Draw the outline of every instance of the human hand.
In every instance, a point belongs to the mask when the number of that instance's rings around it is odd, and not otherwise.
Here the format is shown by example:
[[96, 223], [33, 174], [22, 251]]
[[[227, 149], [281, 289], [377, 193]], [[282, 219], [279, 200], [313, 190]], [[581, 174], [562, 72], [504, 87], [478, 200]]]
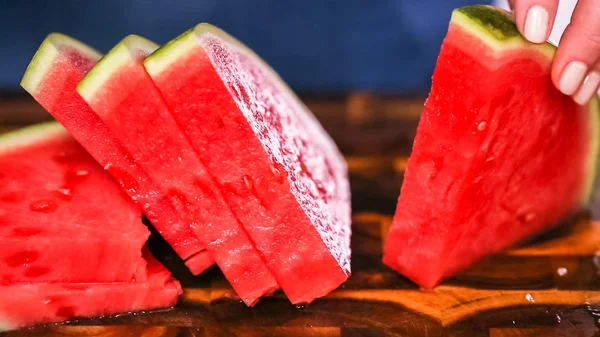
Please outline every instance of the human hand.
[[[600, 83], [600, 0], [578, 0], [570, 22], [563, 34], [552, 67], [552, 79], [556, 87], [565, 94], [571, 96], [579, 104], [586, 104], [598, 90]], [[530, 41], [536, 43], [545, 42], [549, 37], [557, 11], [559, 0], [511, 0], [511, 6], [515, 14], [517, 25], [522, 34]]]

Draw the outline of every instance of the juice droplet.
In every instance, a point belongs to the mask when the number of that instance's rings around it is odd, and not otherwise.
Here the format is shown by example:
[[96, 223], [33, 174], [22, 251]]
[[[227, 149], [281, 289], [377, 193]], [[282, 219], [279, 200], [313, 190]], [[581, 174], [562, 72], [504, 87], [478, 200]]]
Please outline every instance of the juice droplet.
[[135, 194], [139, 190], [139, 186], [138, 181], [131, 175], [124, 170], [113, 166], [110, 163], [103, 168], [106, 170], [118, 181], [121, 186], [127, 193], [131, 194]]
[[72, 199], [73, 195], [71, 190], [67, 188], [60, 188], [56, 191], [58, 196], [59, 197], [64, 200], [66, 200], [68, 201]]
[[37, 251], [24, 251], [17, 253], [10, 256], [5, 259], [6, 266], [12, 267], [23, 266], [34, 262], [39, 259], [40, 255]]
[[14, 228], [13, 231], [13, 235], [19, 237], [27, 237], [34, 236], [38, 234], [42, 233], [42, 230], [36, 228], [32, 228], [23, 227], [19, 228]]
[[69, 169], [65, 172], [64, 179], [64, 184], [62, 188], [71, 189], [76, 185], [80, 183], [89, 175], [89, 171], [81, 169]]
[[244, 175], [243, 177], [243, 181], [245, 185], [248, 189], [252, 189], [253, 188], [253, 184], [250, 176], [248, 175]]
[[306, 303], [298, 303], [300, 304], [296, 304], [295, 307], [298, 309], [304, 309], [309, 305]]
[[525, 298], [528, 302], [535, 303], [535, 300], [532, 295], [528, 293], [528, 294], [525, 295]]
[[40, 277], [49, 273], [51, 270], [49, 267], [33, 266], [31, 267], [30, 267], [24, 272], [24, 276], [30, 278], [35, 278]]
[[54, 212], [57, 208], [58, 207], [56, 203], [52, 200], [39, 200], [30, 204], [30, 210], [36, 212], [45, 213], [49, 213]]
[[562, 323], [562, 319], [560, 315], [558, 314], [556, 314], [557, 323], [560, 324]]
[[568, 270], [566, 268], [562, 267], [561, 267], [557, 269], [557, 274], [562, 277], [567, 275], [568, 274]]

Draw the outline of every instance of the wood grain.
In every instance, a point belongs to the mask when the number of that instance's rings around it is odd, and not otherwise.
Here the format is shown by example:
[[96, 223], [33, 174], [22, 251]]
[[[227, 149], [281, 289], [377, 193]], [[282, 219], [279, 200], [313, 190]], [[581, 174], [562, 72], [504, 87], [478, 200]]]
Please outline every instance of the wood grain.
[[[177, 308], [165, 311], [81, 320], [64, 325], [41, 327], [8, 333], [2, 336], [322, 336], [350, 337], [361, 336], [488, 336], [493, 337], [516, 336], [592, 336], [600, 334], [600, 222], [593, 221], [589, 214], [583, 214], [560, 227], [518, 247], [485, 259], [430, 292], [424, 292], [405, 278], [383, 265], [381, 261], [383, 242], [390, 225], [423, 100], [410, 100], [367, 93], [334, 97], [308, 96], [305, 100], [346, 155], [350, 171], [353, 209], [353, 275], [343, 286], [329, 295], [303, 308], [297, 308], [289, 304], [281, 292], [264, 299], [254, 308], [247, 308], [238, 299], [218, 269], [212, 268], [201, 276], [192, 276], [161, 238], [154, 233], [150, 240], [150, 247], [181, 281], [185, 289]], [[12, 97], [9, 105], [0, 103], [0, 116], [4, 115], [5, 120], [32, 121], [46, 118], [30, 100]], [[10, 109], [22, 114], [19, 118], [8, 117]]]

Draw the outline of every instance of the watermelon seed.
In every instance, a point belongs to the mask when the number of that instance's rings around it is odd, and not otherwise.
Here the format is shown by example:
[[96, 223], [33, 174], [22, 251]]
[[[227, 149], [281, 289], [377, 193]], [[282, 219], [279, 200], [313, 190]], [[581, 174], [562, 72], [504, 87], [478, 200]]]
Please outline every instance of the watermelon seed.
[[533, 221], [536, 217], [535, 213], [529, 212], [528, 213], [522, 214], [518, 216], [519, 220], [522, 222], [528, 223]]
[[485, 130], [487, 126], [486, 122], [480, 122], [477, 127], [477, 128], [479, 131], [483, 131]]
[[486, 162], [489, 162], [494, 160], [496, 158], [492, 157], [490, 157], [486, 159]]
[[46, 305], [51, 303], [53, 301], [51, 300], [47, 299], [49, 300], [44, 301], [44, 305], [45, 303]]
[[39, 259], [40, 255], [37, 251], [23, 251], [18, 253], [17, 253], [10, 256], [5, 259], [6, 266], [12, 267], [23, 266], [34, 262]]
[[557, 274], [562, 277], [568, 274], [568, 270], [566, 268], [562, 267], [561, 267], [557, 269]]
[[248, 189], [252, 189], [253, 185], [251, 179], [252, 178], [248, 175], [244, 175], [243, 177], [243, 181], [245, 185]]
[[36, 212], [45, 213], [49, 213], [54, 212], [57, 208], [57, 203], [51, 200], [39, 200], [30, 204], [30, 210]]
[[275, 163], [270, 166], [270, 169], [276, 181], [280, 183], [283, 183], [284, 181], [282, 172], [283, 168], [280, 164], [276, 163]]
[[86, 170], [82, 169], [75, 171], [75, 175], [80, 177], [85, 176], [86, 176], [90, 173]]

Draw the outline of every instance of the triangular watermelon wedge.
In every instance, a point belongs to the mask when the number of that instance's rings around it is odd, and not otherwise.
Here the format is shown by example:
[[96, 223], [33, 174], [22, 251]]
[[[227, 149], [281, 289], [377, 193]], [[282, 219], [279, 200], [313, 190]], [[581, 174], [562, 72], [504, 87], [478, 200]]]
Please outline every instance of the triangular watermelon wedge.
[[139, 283], [50, 283], [7, 285], [0, 285], [0, 331], [12, 330], [31, 325], [59, 322], [78, 318], [103, 316], [120, 313], [171, 307], [175, 305], [182, 291], [178, 282], [170, 277], [170, 273], [146, 251], [144, 255], [148, 263], [147, 272], [149, 276], [147, 281]]
[[224, 274], [243, 301], [251, 306], [262, 296], [271, 294], [278, 289], [277, 283], [241, 225], [226, 204], [219, 188], [174, 120], [160, 93], [146, 72], [142, 62], [146, 56], [158, 48], [156, 44], [138, 36], [132, 35], [125, 38], [100, 60], [78, 84], [77, 89], [83, 98], [109, 128], [138, 164], [162, 190], [166, 190], [178, 212], [185, 215], [192, 225], [196, 235], [207, 244], [207, 248]]
[[311, 113], [268, 65], [243, 44], [216, 27], [206, 24], [200, 24], [157, 50], [144, 61], [146, 69], [161, 92], [172, 114], [207, 168], [221, 187], [231, 209], [241, 222], [289, 299], [294, 303], [308, 303], [336, 288], [347, 279], [350, 273], [350, 195], [346, 164], [334, 143]]
[[588, 105], [579, 106], [569, 97], [562, 94], [552, 84], [550, 73], [555, 47], [547, 43], [538, 45], [527, 42], [520, 34], [510, 13], [488, 6], [469, 6], [455, 10], [436, 65], [431, 91], [419, 124], [411, 156], [408, 162], [395, 216], [385, 247], [385, 263], [424, 287], [432, 287], [483, 257], [556, 225], [562, 220], [588, 205], [596, 176], [600, 134], [598, 101], [595, 97]]
[[[54, 122], [37, 125], [0, 136], [0, 248], [0, 283], [29, 282], [128, 282], [133, 280], [144, 281], [147, 277], [145, 271], [146, 263], [141, 256], [141, 251], [149, 235], [147, 228], [142, 224], [139, 208], [125, 195], [114, 181], [64, 129], [60, 124]], [[69, 154], [68, 162], [62, 154]]]
[[145, 214], [154, 226], [184, 260], [192, 272], [200, 273], [212, 264], [210, 257], [207, 258], [204, 244], [200, 242], [184, 219], [182, 219], [164, 193], [151, 181], [146, 173], [134, 163], [130, 155], [117, 140], [110, 130], [87, 105], [76, 92], [76, 85], [101, 57], [99, 53], [83, 43], [62, 34], [52, 33], [44, 40], [32, 60], [20, 84], [71, 133], [74, 137], [120, 184], [127, 194], [141, 206]]

